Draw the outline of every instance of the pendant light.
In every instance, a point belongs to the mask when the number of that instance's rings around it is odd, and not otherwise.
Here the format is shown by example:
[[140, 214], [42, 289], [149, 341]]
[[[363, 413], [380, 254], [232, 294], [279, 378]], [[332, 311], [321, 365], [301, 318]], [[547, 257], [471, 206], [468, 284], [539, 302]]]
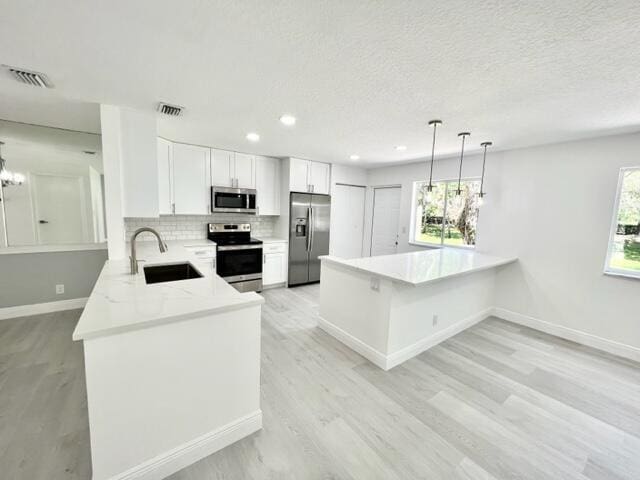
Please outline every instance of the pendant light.
[[[6, 160], [2, 156], [0, 150], [0, 183], [2, 187], [18, 185], [22, 185], [24, 183], [25, 179], [24, 175], [17, 173], [12, 172], [6, 169]], [[0, 147], [5, 143], [0, 141]]]
[[464, 149], [466, 137], [470, 136], [470, 132], [462, 132], [457, 135], [462, 138], [461, 148], [460, 163], [459, 168], [458, 187], [456, 190], [456, 196], [460, 196], [462, 192], [461, 187], [461, 179], [463, 160], [464, 153]]
[[487, 147], [492, 146], [492, 142], [488, 141], [480, 144], [484, 148], [483, 157], [482, 171], [481, 180], [480, 191], [478, 195], [479, 197], [479, 204], [482, 205], [483, 203], [483, 199], [486, 194], [483, 189], [485, 172], [486, 157], [487, 151]]
[[429, 181], [427, 188], [427, 192], [432, 192], [433, 188], [432, 179], [433, 168], [435, 149], [436, 134], [436, 130], [438, 125], [442, 125], [443, 121], [435, 119], [428, 122], [429, 126], [433, 126], [433, 135], [432, 146], [431, 159], [430, 166]]

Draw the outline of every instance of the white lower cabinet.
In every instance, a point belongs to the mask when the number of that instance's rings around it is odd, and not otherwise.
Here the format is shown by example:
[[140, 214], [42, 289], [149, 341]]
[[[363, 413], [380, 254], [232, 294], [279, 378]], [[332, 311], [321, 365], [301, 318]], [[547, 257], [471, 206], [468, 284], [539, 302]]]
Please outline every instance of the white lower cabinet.
[[267, 243], [263, 244], [263, 286], [266, 287], [274, 285], [282, 284], [286, 282], [287, 256], [287, 246], [285, 241], [281, 243]]

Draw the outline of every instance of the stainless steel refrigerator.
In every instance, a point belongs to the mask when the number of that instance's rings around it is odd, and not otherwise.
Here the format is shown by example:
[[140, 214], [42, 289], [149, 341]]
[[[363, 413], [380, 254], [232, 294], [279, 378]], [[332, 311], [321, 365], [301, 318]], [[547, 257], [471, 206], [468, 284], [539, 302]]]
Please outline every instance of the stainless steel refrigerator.
[[290, 193], [289, 263], [288, 276], [288, 285], [292, 286], [320, 281], [320, 261], [318, 257], [329, 253], [330, 223], [330, 204], [331, 200], [329, 195], [298, 193]]

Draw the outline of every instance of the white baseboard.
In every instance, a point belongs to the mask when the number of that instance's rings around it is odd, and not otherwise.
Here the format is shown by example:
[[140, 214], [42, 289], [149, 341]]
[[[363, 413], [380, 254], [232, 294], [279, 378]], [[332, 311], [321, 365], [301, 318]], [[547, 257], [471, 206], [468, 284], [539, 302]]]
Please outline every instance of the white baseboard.
[[609, 353], [635, 361], [640, 362], [640, 348], [602, 338], [591, 334], [552, 323], [512, 311], [503, 308], [495, 307], [492, 312], [493, 316], [546, 333]]
[[371, 347], [342, 329], [320, 317], [318, 320], [319, 327], [382, 369], [386, 371], [400, 364], [455, 335], [490, 316], [495, 309], [489, 308], [478, 313], [461, 320], [450, 326], [432, 335], [389, 355], [386, 355]]
[[0, 308], [0, 320], [10, 319], [12, 318], [28, 316], [47, 313], [74, 309], [83, 308], [86, 304], [88, 298], [78, 298], [76, 299], [72, 299], [36, 304], [15, 306], [11, 307]]
[[318, 319], [318, 326], [323, 330], [343, 343], [382, 369], [388, 370], [387, 363], [387, 356], [363, 342], [335, 325], [320, 317]]
[[160, 480], [184, 468], [261, 429], [262, 425], [262, 412], [259, 410], [206, 434], [155, 457], [120, 474], [113, 476], [108, 480]]
[[396, 366], [408, 360], [467, 329], [472, 326], [491, 316], [494, 310], [493, 308], [488, 308], [478, 313], [465, 318], [428, 337], [424, 338], [413, 344], [389, 355], [386, 358], [387, 366], [387, 370]]

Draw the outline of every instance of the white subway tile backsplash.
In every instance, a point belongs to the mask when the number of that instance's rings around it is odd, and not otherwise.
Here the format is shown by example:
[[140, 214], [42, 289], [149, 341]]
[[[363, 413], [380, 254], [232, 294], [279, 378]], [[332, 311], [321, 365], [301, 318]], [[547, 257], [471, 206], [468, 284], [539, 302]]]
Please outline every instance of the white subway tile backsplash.
[[[268, 237], [273, 236], [276, 221], [280, 217], [274, 216], [254, 216], [231, 214], [216, 214], [208, 216], [202, 215], [169, 215], [156, 218], [125, 218], [125, 228], [127, 241], [136, 229], [145, 226], [149, 226], [157, 230], [164, 240], [194, 240], [207, 238], [207, 223], [251, 223], [251, 232], [253, 237]], [[143, 233], [139, 236], [139, 240], [155, 240], [151, 233]]]

